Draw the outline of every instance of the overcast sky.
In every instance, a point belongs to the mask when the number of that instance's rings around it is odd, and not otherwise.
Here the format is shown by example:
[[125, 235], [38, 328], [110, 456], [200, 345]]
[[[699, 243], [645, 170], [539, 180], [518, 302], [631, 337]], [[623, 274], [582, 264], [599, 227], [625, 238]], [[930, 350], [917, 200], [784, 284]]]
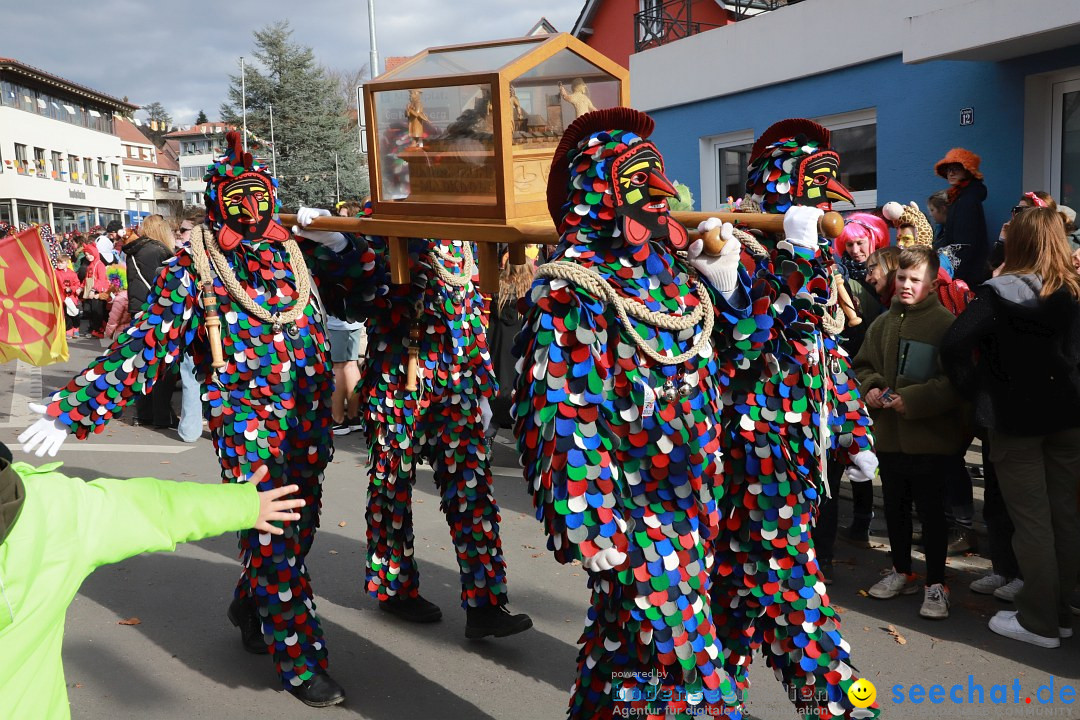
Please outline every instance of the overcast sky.
[[[214, 121], [228, 85], [228, 75], [239, 73], [239, 56], [252, 57], [253, 32], [271, 22], [289, 20], [295, 41], [313, 48], [317, 61], [332, 69], [355, 70], [367, 64], [369, 55], [367, 0], [1, 0], [4, 29], [0, 54], [137, 104], [163, 103], [177, 124], [190, 124], [201, 108]], [[426, 47], [521, 36], [543, 15], [560, 31], [570, 31], [585, 0], [374, 0], [380, 66], [387, 56], [413, 55]]]

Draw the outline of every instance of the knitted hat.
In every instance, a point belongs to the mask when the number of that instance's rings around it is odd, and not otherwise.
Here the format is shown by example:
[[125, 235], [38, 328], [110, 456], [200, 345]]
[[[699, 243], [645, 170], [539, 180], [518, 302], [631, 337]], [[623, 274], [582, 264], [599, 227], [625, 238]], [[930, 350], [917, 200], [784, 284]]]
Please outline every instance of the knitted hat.
[[121, 222], [117, 220], [112, 220], [114, 221], [109, 222], [105, 231], [107, 235], [107, 233], [118, 232], [124, 228]]
[[981, 158], [977, 154], [962, 148], [953, 148], [940, 160], [935, 165], [935, 173], [944, 179], [946, 175], [944, 168], [949, 165], [956, 164], [960, 164], [976, 179], [982, 180], [983, 176], [979, 169]]

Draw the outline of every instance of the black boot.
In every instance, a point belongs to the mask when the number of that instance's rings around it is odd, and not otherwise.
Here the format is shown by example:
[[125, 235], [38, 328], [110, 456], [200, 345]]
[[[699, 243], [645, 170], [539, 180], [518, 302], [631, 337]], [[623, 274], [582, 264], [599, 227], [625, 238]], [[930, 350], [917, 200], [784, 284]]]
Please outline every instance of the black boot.
[[248, 598], [236, 597], [229, 606], [227, 616], [234, 626], [238, 627], [241, 632], [242, 645], [246, 651], [255, 654], [268, 654], [269, 650], [264, 638], [258, 613], [254, 605]]
[[495, 606], [489, 605], [481, 607], [466, 607], [467, 621], [465, 634], [467, 639], [480, 639], [488, 636], [503, 637], [515, 634], [531, 628], [533, 624], [531, 618], [526, 614], [519, 614], [513, 615], [503, 606]]
[[438, 606], [418, 595], [411, 598], [405, 598], [398, 596], [379, 602], [379, 608], [409, 622], [422, 623], [429, 623], [441, 620], [442, 614]]
[[291, 691], [301, 702], [312, 707], [326, 707], [342, 703], [346, 697], [344, 689], [324, 672], [316, 672], [312, 677]]
[[857, 514], [853, 518], [852, 523], [845, 531], [843, 537], [850, 543], [859, 547], [870, 547], [869, 535], [870, 525], [873, 518], [872, 512], [869, 516], [861, 516]]

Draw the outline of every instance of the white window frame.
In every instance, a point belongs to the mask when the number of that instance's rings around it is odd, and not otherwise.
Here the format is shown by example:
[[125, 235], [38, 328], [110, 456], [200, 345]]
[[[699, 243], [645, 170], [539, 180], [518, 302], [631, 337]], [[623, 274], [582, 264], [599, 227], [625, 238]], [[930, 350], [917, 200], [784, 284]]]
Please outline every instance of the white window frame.
[[1062, 171], [1061, 162], [1062, 140], [1062, 115], [1064, 95], [1080, 91], [1080, 73], [1075, 78], [1052, 83], [1051, 90], [1053, 101], [1051, 119], [1050, 150], [1050, 194], [1055, 198], [1061, 198], [1061, 175]]
[[753, 128], [739, 130], [700, 138], [699, 143], [699, 156], [700, 204], [702, 211], [716, 210], [726, 203], [726, 197], [721, 197], [719, 157], [719, 151], [723, 149], [753, 143], [755, 139]]

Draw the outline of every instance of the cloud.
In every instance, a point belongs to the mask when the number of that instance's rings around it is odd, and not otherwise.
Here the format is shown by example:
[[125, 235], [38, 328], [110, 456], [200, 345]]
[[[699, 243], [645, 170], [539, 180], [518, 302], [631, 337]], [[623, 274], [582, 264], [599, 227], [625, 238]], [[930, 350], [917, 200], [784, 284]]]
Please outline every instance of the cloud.
[[[200, 108], [215, 120], [229, 84], [229, 76], [239, 73], [239, 56], [252, 57], [254, 31], [276, 21], [289, 20], [295, 41], [313, 48], [317, 61], [333, 69], [355, 70], [369, 63], [367, 4], [359, 0], [239, 0], [217, 3], [149, 2], [145, 0], [37, 0], [29, 3], [5, 3], [4, 13], [5, 39], [2, 54], [102, 92], [140, 104], [160, 101], [178, 123], [191, 123]], [[377, 31], [376, 41], [381, 63], [389, 56], [411, 56], [427, 47], [521, 36], [543, 15], [560, 30], [569, 31], [585, 0], [548, 0], [542, 6], [516, 0], [375, 0]], [[17, 29], [64, 27], [75, 32], [45, 34]]]

